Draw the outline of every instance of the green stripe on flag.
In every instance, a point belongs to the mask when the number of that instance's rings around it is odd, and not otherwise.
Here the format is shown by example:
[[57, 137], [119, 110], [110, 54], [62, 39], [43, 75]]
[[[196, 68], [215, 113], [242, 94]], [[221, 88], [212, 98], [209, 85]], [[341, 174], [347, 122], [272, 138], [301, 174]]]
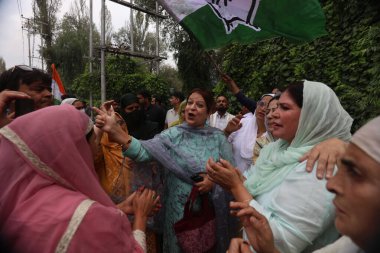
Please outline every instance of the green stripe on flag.
[[[183, 0], [159, 0], [170, 14], [179, 21], [186, 31], [193, 35], [200, 43], [203, 48], [208, 49], [217, 48], [228, 44], [232, 42], [247, 43], [255, 42], [275, 37], [282, 36], [294, 42], [306, 42], [327, 34], [325, 28], [325, 18], [321, 7], [318, 0], [258, 0], [222, 1], [200, 0], [189, 0], [184, 3]], [[253, 27], [262, 29], [257, 32]]]
[[262, 29], [287, 38], [292, 41], [311, 41], [316, 38], [327, 35], [325, 28], [325, 17], [319, 2], [318, 0], [261, 0], [255, 19], [254, 23], [259, 25]]
[[207, 5], [206, 5], [184, 18], [180, 23], [186, 31], [193, 35], [199, 42], [204, 49], [211, 49], [215, 48], [228, 44], [232, 42], [249, 43], [256, 41], [264, 40], [275, 37], [275, 35], [269, 32], [263, 31], [257, 32], [246, 26], [240, 25], [229, 34], [226, 34], [226, 30], [221, 19], [217, 17], [211, 8]]

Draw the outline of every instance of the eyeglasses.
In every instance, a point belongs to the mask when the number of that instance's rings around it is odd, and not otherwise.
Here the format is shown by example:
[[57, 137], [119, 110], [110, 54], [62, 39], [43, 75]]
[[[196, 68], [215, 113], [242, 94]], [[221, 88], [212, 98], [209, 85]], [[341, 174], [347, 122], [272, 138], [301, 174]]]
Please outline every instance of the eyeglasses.
[[20, 69], [24, 71], [33, 71], [34, 69], [26, 65], [15, 65], [12, 70], [12, 74], [16, 69]]
[[264, 107], [268, 105], [263, 101], [259, 101], [258, 103], [257, 101], [257, 106], [262, 107]]

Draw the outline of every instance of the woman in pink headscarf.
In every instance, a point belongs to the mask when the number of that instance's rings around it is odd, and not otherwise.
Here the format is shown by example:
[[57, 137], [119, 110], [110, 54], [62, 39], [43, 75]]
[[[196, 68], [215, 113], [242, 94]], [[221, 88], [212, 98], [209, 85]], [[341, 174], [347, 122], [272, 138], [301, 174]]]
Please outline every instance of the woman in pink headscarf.
[[[101, 187], [95, 174], [91, 151], [87, 139], [91, 139], [92, 129], [92, 123], [87, 116], [79, 112], [73, 106], [52, 106], [26, 115], [18, 118], [8, 125], [0, 130], [0, 231], [1, 239], [8, 251], [15, 252], [143, 252], [145, 245], [145, 228], [147, 216], [158, 202], [154, 192], [147, 189], [134, 194], [117, 208]], [[132, 228], [125, 213], [134, 213], [135, 221]]]

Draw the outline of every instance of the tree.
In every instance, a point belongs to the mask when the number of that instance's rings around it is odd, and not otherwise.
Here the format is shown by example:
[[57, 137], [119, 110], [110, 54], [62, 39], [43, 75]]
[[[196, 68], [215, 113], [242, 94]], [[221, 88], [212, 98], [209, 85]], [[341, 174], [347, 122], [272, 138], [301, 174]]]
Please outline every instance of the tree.
[[[84, 71], [88, 60], [87, 56], [89, 51], [89, 27], [90, 23], [87, 6], [85, 4], [85, 0], [77, 0], [71, 8], [69, 12], [65, 14], [60, 24], [54, 44], [52, 46], [53, 51], [52, 60], [56, 65], [59, 70], [65, 86], [69, 89], [74, 79]], [[100, 36], [93, 24], [93, 39], [94, 47], [99, 46]]]
[[3, 58], [4, 57], [0, 57], [0, 74], [6, 70], [6, 64]]
[[[149, 73], [138, 61], [125, 56], [115, 55], [110, 55], [106, 63], [107, 99], [119, 99], [124, 94], [129, 92], [132, 93], [136, 93], [141, 90], [145, 89], [156, 95], [164, 98], [164, 99], [168, 98], [169, 90], [169, 86], [165, 80], [154, 74]], [[100, 104], [100, 80], [100, 76], [99, 72], [94, 72], [94, 75], [89, 75], [87, 68], [82, 74], [75, 79], [73, 84], [72, 89], [76, 95], [83, 98], [87, 96], [90, 90], [89, 83], [93, 83], [93, 95], [97, 104]]]
[[111, 13], [105, 5], [105, 44], [108, 45], [112, 43], [113, 29], [112, 22], [112, 18]]
[[52, 62], [53, 57], [52, 56], [53, 52], [52, 49], [53, 39], [53, 35], [56, 29], [57, 19], [56, 15], [61, 5], [61, 0], [33, 0], [33, 6], [34, 20], [37, 24], [41, 26], [41, 31], [42, 31], [41, 35], [44, 41], [44, 46], [45, 47], [41, 48], [42, 52], [41, 54], [48, 66], [50, 66]]
[[164, 20], [162, 28], [162, 33], [165, 40], [168, 45], [170, 50], [174, 51], [174, 57], [176, 61], [180, 78], [183, 80], [183, 89], [186, 93], [196, 87], [210, 89], [214, 86], [216, 82], [213, 77], [214, 67], [209, 59], [209, 53], [205, 52], [200, 46], [198, 42], [191, 37], [171, 18]]
[[167, 82], [170, 88], [171, 87], [178, 91], [183, 89], [183, 83], [179, 76], [178, 70], [168, 65], [164, 65], [160, 67], [159, 75], [158, 75], [161, 79], [165, 80], [166, 84]]
[[[149, 31], [150, 22], [149, 21], [148, 16], [141, 12], [136, 11], [132, 13], [134, 18], [133, 27], [131, 27], [131, 23], [128, 23], [125, 27], [121, 27], [117, 33], [113, 34], [113, 40], [117, 46], [130, 49], [131, 45], [131, 31], [133, 31], [133, 38], [134, 46], [133, 50], [137, 52], [143, 52], [149, 54], [156, 54], [156, 34]], [[159, 44], [161, 44], [160, 51], [164, 50], [164, 44], [162, 40]]]

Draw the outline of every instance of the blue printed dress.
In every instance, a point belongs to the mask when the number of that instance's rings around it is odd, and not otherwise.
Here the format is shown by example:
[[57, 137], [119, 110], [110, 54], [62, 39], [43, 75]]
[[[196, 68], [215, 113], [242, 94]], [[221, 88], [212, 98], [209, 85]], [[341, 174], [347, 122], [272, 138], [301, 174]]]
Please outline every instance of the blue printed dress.
[[[165, 167], [165, 187], [163, 199], [164, 207], [164, 213], [163, 252], [180, 252], [173, 228], [174, 224], [183, 217], [184, 206], [192, 188], [194, 182], [189, 178], [195, 173], [204, 172], [207, 160], [211, 157], [215, 160], [222, 158], [227, 160], [233, 163], [232, 153], [232, 149], [222, 131], [212, 127], [206, 126], [202, 128], [193, 128], [184, 123], [181, 125], [172, 127], [163, 132], [152, 139], [147, 141], [139, 141], [134, 138], [128, 150], [123, 154], [139, 162], [155, 159]], [[229, 215], [229, 210], [228, 206], [231, 196], [216, 184], [210, 194], [215, 209], [217, 228], [217, 252], [226, 252], [231, 238], [236, 230], [237, 225], [236, 220]]]

